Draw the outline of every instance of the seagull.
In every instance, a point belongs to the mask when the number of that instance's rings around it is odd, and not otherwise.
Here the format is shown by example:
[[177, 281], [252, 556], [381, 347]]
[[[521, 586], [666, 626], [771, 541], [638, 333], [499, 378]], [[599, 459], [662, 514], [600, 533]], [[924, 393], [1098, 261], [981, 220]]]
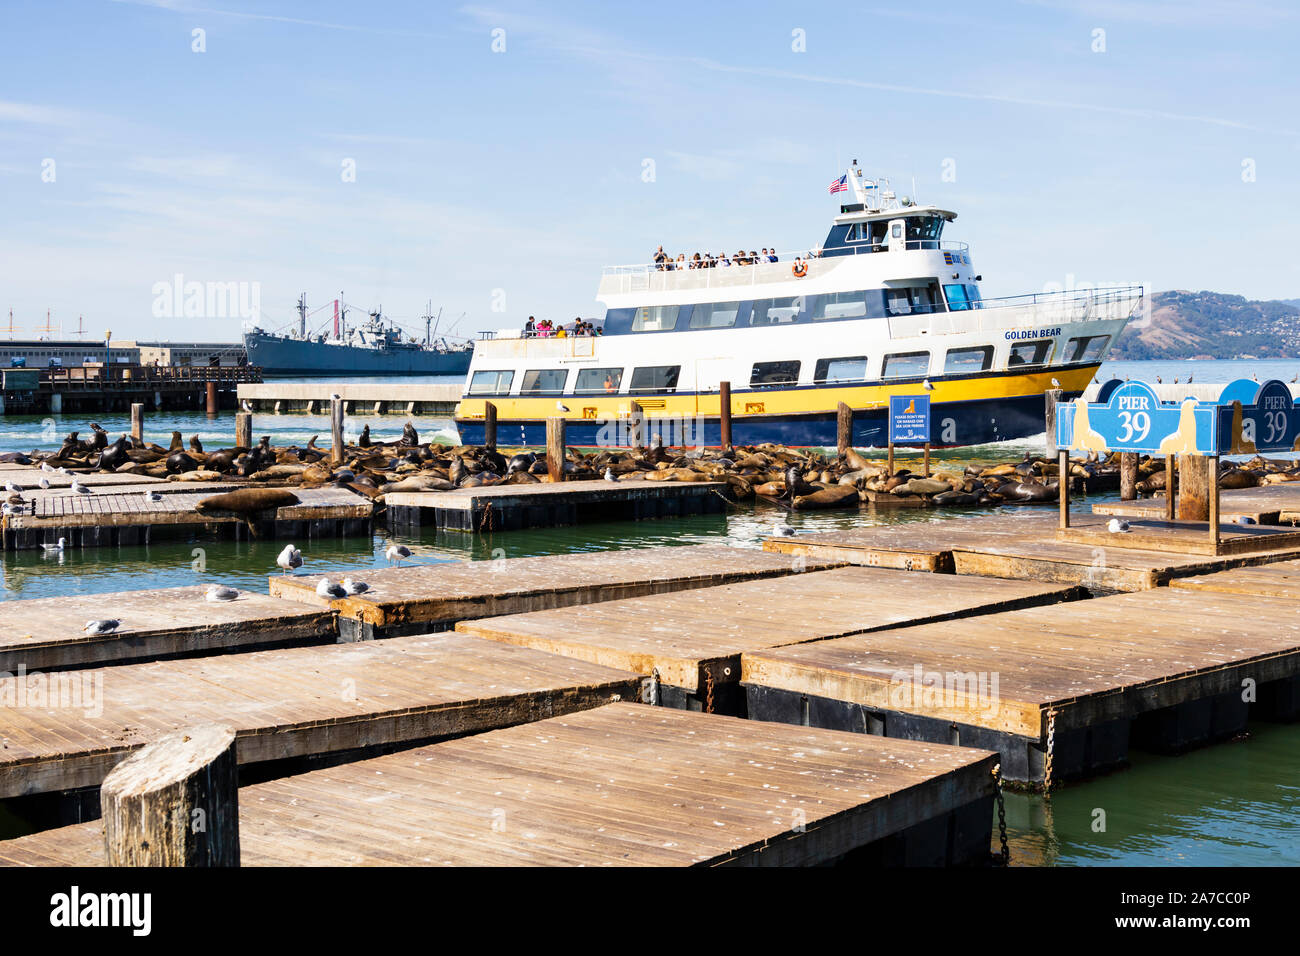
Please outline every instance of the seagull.
[[144, 493], [145, 500], [152, 502], [158, 502], [163, 500], [163, 496], [157, 492], [147, 490]]
[[327, 578], [321, 578], [315, 590], [318, 596], [330, 598], [341, 598], [346, 596], [347, 592], [340, 585], [331, 583]]
[[619, 480], [610, 467], [607, 467], [605, 471], [603, 476], [606, 481], [613, 481], [615, 482]]
[[1257, 523], [1254, 518], [1246, 515], [1242, 515], [1235, 518], [1235, 523], [1239, 525], [1253, 525]]
[[66, 543], [66, 539], [61, 536], [55, 544], [46, 543], [42, 543], [41, 548], [47, 552], [60, 552], [64, 550]]
[[557, 400], [556, 407], [557, 411], [569, 413], [570, 409], [561, 402]]
[[923, 380], [922, 386], [925, 390], [929, 391], [933, 391], [934, 387], [927, 377], [926, 379]]
[[237, 589], [226, 586], [216, 584], [212, 584], [208, 588], [205, 595], [205, 600], [209, 602], [224, 602], [233, 601], [238, 598], [240, 593]]
[[1114, 533], [1121, 533], [1130, 532], [1130, 527], [1129, 522], [1118, 518], [1112, 518], [1108, 523], [1107, 527], [1109, 532]]
[[56, 473], [64, 475], [68, 475], [69, 473], [65, 466], [61, 466], [56, 469]]
[[12, 493], [19, 493], [22, 489], [12, 481], [8, 481], [5, 485], [5, 491]]
[[291, 544], [288, 544], [278, 556], [276, 562], [284, 571], [287, 574], [295, 570], [303, 565], [303, 559], [300, 551]]
[[783, 521], [775, 526], [774, 533], [778, 536], [790, 536], [796, 534], [795, 529], [789, 524], [789, 514], [787, 513], [784, 517]]
[[47, 477], [42, 477], [39, 481], [39, 486], [43, 489], [50, 489], [50, 481]]
[[247, 399], [243, 399], [245, 400], [241, 400], [240, 405], [242, 411], [248, 413], [252, 413], [253, 410]]
[[93, 620], [86, 623], [82, 629], [85, 634], [102, 635], [111, 633], [116, 630], [121, 624], [121, 620], [115, 619], [109, 619], [105, 620]]
[[1060, 383], [1057, 378], [1053, 377], [1050, 381], [1053, 388], [1056, 389], [1062, 388], [1061, 387]]
[[370, 586], [364, 582], [355, 582], [349, 577], [345, 577], [342, 582], [342, 587], [345, 592], [350, 595], [355, 595], [364, 593], [370, 590]]
[[1186, 384], [1191, 384], [1193, 380], [1193, 378], [1192, 374], [1189, 374], [1187, 380]]
[[54, 473], [55, 469], [46, 462], [42, 462], [40, 466], [40, 470], [44, 472], [50, 473]]
[[399, 567], [402, 560], [411, 557], [412, 553], [405, 545], [392, 544], [385, 550], [385, 557], [390, 564], [396, 563]]
[[83, 495], [88, 495], [92, 493], [90, 488], [74, 478], [71, 484], [71, 489], [73, 493]]

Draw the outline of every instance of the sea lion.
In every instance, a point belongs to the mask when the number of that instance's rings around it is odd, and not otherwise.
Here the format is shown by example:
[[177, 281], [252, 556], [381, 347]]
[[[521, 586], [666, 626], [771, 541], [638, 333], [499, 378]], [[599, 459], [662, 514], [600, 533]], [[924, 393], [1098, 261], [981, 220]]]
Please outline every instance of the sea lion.
[[824, 508], [856, 506], [859, 501], [856, 485], [835, 485], [807, 495], [797, 495], [793, 497], [792, 504], [793, 510], [808, 510]]
[[196, 510], [205, 513], [222, 512], [231, 512], [244, 516], [271, 509], [297, 504], [300, 499], [290, 490], [279, 488], [242, 488], [238, 490], [215, 495], [201, 500], [196, 504]]
[[206, 464], [209, 469], [223, 473], [229, 471], [238, 456], [246, 453], [247, 449], [236, 447], [217, 450], [207, 456]]
[[409, 420], [404, 426], [401, 444], [407, 446], [415, 446], [419, 445], [418, 434], [412, 423]]
[[[508, 461], [506, 470], [509, 474], [518, 471], [526, 471], [537, 461], [538, 457], [535, 453], [521, 453], [514, 456]], [[616, 474], [619, 468], [615, 468]]]
[[808, 484], [804, 479], [797, 465], [791, 465], [785, 472], [785, 481], [786, 497], [793, 498], [797, 496], [806, 496], [814, 494], [818, 489]]
[[94, 433], [94, 437], [91, 443], [90, 450], [94, 451], [103, 449], [109, 444], [107, 432], [97, 423], [90, 423]]
[[183, 441], [181, 431], [173, 431], [170, 444], [166, 451], [170, 453], [183, 450]]
[[103, 449], [100, 454], [97, 467], [101, 470], [112, 471], [131, 460], [128, 450], [126, 436], [122, 435], [118, 440]]
[[168, 456], [166, 460], [166, 468], [168, 472], [173, 474], [194, 471], [199, 467], [196, 461], [183, 451], [178, 451]]
[[203, 454], [204, 450], [202, 445], [198, 436], [196, 435], [191, 437], [189, 444], [190, 451], [195, 454]]
[[359, 447], [366, 448], [371, 447], [370, 427], [367, 423], [363, 428], [363, 429], [358, 440]]

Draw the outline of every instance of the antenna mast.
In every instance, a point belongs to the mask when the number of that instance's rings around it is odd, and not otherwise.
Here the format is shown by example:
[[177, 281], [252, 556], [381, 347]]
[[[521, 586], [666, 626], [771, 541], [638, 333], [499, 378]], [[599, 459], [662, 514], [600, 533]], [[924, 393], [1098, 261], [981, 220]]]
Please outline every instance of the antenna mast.
[[344, 292], [340, 290], [339, 298], [340, 312], [340, 340], [345, 341], [347, 337], [346, 315], [347, 309], [346, 303], [344, 300]]
[[12, 308], [9, 309], [9, 324], [7, 330], [6, 330], [10, 339], [14, 338], [14, 333], [17, 331], [14, 325]]
[[306, 296], [304, 291], [300, 296], [297, 306], [300, 316], [300, 338], [304, 340], [307, 338], [306, 328], [307, 312]]

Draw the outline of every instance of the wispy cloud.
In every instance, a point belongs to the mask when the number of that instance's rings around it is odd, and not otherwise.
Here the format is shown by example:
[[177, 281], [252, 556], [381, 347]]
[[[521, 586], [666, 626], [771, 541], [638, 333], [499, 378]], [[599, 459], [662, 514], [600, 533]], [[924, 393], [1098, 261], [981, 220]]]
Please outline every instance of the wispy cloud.
[[338, 31], [423, 38], [446, 38], [447, 34], [422, 31], [405, 28], [385, 28], [268, 14], [195, 6], [180, 0], [110, 0], [115, 3], [155, 8], [172, 12], [193, 15], [209, 15], [227, 17], [251, 21], [271, 22], [305, 26]]
[[77, 112], [56, 107], [8, 101], [0, 101], [0, 122], [11, 122], [50, 126], [74, 126], [81, 118]]

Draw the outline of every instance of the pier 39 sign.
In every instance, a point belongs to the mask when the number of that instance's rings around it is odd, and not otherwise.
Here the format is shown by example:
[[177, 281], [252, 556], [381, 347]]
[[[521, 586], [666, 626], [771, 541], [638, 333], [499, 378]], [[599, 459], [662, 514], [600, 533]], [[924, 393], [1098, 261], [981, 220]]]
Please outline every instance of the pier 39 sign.
[[1095, 404], [1081, 399], [1057, 405], [1057, 447], [1102, 453], [1109, 451], [1199, 455], [1244, 454], [1297, 450], [1300, 422], [1289, 388], [1279, 380], [1260, 384], [1249, 380], [1239, 380], [1226, 387], [1216, 401], [1202, 402], [1190, 396], [1174, 402], [1162, 402], [1148, 383], [1111, 381], [1102, 386]]

